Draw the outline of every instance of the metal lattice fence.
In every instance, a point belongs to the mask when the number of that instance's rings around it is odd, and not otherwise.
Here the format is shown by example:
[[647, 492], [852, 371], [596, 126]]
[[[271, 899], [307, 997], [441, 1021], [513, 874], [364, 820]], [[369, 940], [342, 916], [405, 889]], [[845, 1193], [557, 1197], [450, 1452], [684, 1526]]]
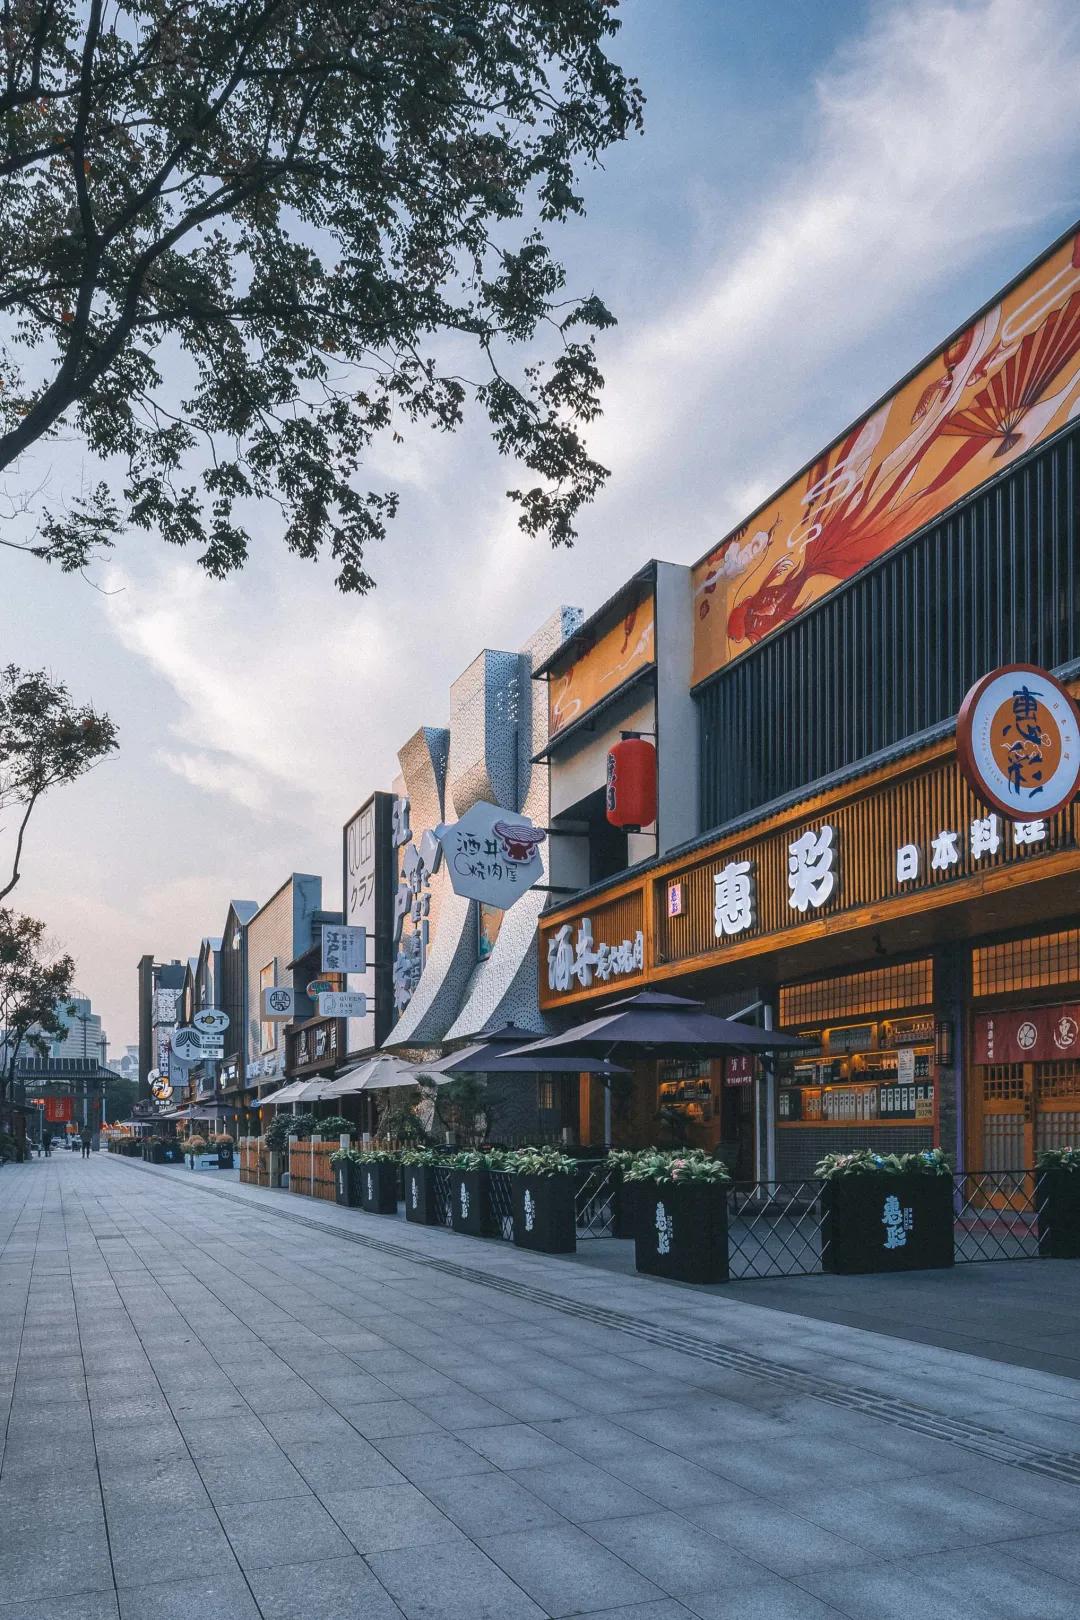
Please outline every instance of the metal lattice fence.
[[822, 1271], [822, 1221], [819, 1180], [733, 1183], [728, 1195], [728, 1239], [730, 1276], [734, 1279], [810, 1275]]
[[954, 1175], [954, 1246], [956, 1262], [994, 1261], [1037, 1258], [1039, 1253], [1039, 1212], [1035, 1204], [1035, 1174], [1019, 1171], [971, 1171]]

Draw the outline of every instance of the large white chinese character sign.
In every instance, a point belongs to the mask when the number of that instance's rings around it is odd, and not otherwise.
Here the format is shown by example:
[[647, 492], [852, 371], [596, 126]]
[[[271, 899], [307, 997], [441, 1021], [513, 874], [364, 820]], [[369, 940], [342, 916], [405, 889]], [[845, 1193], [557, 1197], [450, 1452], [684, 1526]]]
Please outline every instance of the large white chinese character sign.
[[436, 835], [446, 859], [451, 884], [457, 894], [480, 901], [501, 910], [509, 909], [541, 877], [543, 868], [539, 847], [546, 837], [545, 831], [535, 826], [529, 817], [509, 811], [480, 800], [456, 824], [437, 827]]
[[1072, 801], [1080, 784], [1080, 715], [1071, 696], [1059, 680], [1035, 666], [1015, 664], [986, 675], [968, 693], [960, 710], [957, 726], [957, 752], [960, 768], [977, 795], [994, 809], [1016, 821], [1050, 817]]
[[752, 864], [749, 860], [728, 862], [722, 869], [714, 874], [714, 930], [716, 937], [733, 936], [751, 929], [755, 921], [755, 897]]
[[788, 870], [789, 907], [804, 913], [810, 908], [819, 909], [833, 894], [836, 884], [835, 859], [835, 829], [827, 824], [816, 831], [810, 830], [789, 845]]
[[595, 980], [602, 983], [614, 977], [642, 972], [644, 967], [644, 936], [641, 930], [636, 931], [633, 941], [625, 939], [617, 944], [594, 941], [592, 919], [584, 917], [580, 920], [575, 938], [573, 924], [563, 924], [548, 940], [548, 985], [551, 990], [566, 992], [576, 984], [581, 989], [589, 988]]

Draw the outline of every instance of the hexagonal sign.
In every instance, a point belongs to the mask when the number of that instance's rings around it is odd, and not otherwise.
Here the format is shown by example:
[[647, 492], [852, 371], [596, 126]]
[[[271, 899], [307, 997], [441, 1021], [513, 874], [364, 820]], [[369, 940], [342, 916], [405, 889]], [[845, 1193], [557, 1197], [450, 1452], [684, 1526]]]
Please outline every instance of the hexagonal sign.
[[508, 909], [539, 880], [544, 870], [539, 847], [546, 839], [546, 830], [536, 827], [529, 817], [480, 800], [455, 824], [435, 828], [454, 892], [501, 910]]

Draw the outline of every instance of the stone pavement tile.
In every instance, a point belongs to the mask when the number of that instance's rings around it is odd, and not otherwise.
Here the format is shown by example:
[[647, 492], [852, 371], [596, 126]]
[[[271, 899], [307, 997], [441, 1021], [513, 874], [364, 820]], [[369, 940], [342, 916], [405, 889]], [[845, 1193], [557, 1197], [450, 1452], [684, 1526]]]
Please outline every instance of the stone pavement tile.
[[381, 1439], [374, 1443], [384, 1456], [408, 1479], [421, 1485], [432, 1480], [491, 1470], [492, 1464], [460, 1439], [442, 1430]]
[[77, 1440], [92, 1437], [90, 1408], [86, 1400], [59, 1403], [52, 1407], [26, 1407], [16, 1399], [11, 1408], [7, 1434], [8, 1443], [15, 1442], [32, 1452], [36, 1441], [62, 1442], [67, 1435]]
[[[691, 1594], [686, 1600], [687, 1610], [700, 1620], [836, 1620], [840, 1611], [793, 1583], [776, 1576], [765, 1575], [763, 1579], [752, 1577], [745, 1581], [730, 1577], [710, 1590]], [[893, 1620], [924, 1620], [921, 1615], [906, 1608], [893, 1612]], [[602, 1620], [598, 1615], [589, 1620]]]
[[240, 1416], [214, 1419], [193, 1426], [190, 1422], [185, 1423], [184, 1436], [187, 1446], [197, 1463], [218, 1461], [238, 1455], [274, 1454], [278, 1449], [276, 1443], [258, 1418], [251, 1412]]
[[259, 1610], [241, 1573], [126, 1588], [119, 1593], [121, 1620], [260, 1620]]
[[497, 1427], [485, 1427], [463, 1431], [459, 1436], [467, 1445], [501, 1469], [508, 1470], [573, 1462], [574, 1454], [559, 1443], [526, 1424], [511, 1424]]
[[511, 1387], [497, 1388], [490, 1391], [492, 1400], [501, 1408], [516, 1419], [532, 1423], [576, 1415], [580, 1410], [568, 1399], [542, 1387], [526, 1385], [514, 1387], [511, 1383]]
[[693, 1612], [674, 1599], [662, 1599], [652, 1602], [590, 1612], [588, 1620], [693, 1620]]
[[171, 1420], [175, 1417], [163, 1395], [156, 1392], [135, 1394], [125, 1397], [94, 1398], [91, 1404], [95, 1429], [100, 1430], [130, 1423], [143, 1423]]
[[1039, 1568], [1080, 1583], [1080, 1530], [1061, 1531], [1005, 1544], [1000, 1550]]
[[539, 1607], [494, 1563], [477, 1547], [467, 1543], [460, 1546], [412, 1549], [383, 1552], [369, 1556], [367, 1563], [409, 1620], [545, 1620], [545, 1611]]
[[291, 1444], [346, 1437], [354, 1432], [348, 1422], [331, 1406], [320, 1398], [320, 1404], [316, 1407], [293, 1408], [260, 1414], [260, 1422], [284, 1450]]
[[116, 1592], [94, 1592], [63, 1598], [51, 1597], [44, 1599], [9, 1603], [0, 1601], [0, 1620], [117, 1620], [119, 1612]]
[[311, 1495], [281, 1500], [227, 1504], [219, 1509], [222, 1523], [238, 1560], [245, 1570], [268, 1567], [281, 1563], [292, 1563], [350, 1555], [354, 1549], [323, 1506]]
[[1075, 1584], [981, 1546], [956, 1552], [817, 1572], [797, 1577], [793, 1583], [819, 1597], [852, 1620], [997, 1620], [1075, 1620], [1077, 1609]]
[[508, 1418], [505, 1410], [470, 1392], [459, 1391], [451, 1395], [417, 1397], [415, 1404], [417, 1408], [432, 1418], [441, 1426], [452, 1431], [459, 1431], [487, 1426], [507, 1425]]
[[564, 1522], [560, 1514], [516, 1480], [503, 1473], [494, 1472], [465, 1476], [428, 1483], [424, 1490], [433, 1502], [472, 1538]]
[[659, 1511], [648, 1514], [589, 1523], [587, 1532], [670, 1595], [683, 1600], [696, 1591], [722, 1585], [725, 1580], [737, 1577], [748, 1579], [763, 1572], [763, 1565], [716, 1539], [673, 1512]]
[[944, 1474], [937, 1476], [943, 1485], [954, 1485], [1039, 1516], [1051, 1523], [1080, 1525], [1080, 1485], [1029, 1472], [1023, 1469], [980, 1457], [976, 1466], [972, 1467], [970, 1456], [967, 1467], [954, 1475]]
[[644, 1576], [574, 1525], [558, 1525], [481, 1538], [477, 1544], [551, 1616], [571, 1615], [605, 1606], [624, 1606], [664, 1597], [665, 1593]]
[[384, 1401], [395, 1393], [406, 1393], [390, 1389], [387, 1383], [358, 1369], [354, 1373], [322, 1377], [314, 1371], [308, 1380], [319, 1395], [337, 1409], [347, 1405], [370, 1401]]
[[10, 1530], [27, 1520], [30, 1524], [54, 1517], [72, 1525], [88, 1518], [97, 1518], [100, 1508], [100, 1493], [96, 1468], [66, 1468], [65, 1464], [46, 1464], [37, 1468], [10, 1468], [6, 1462], [0, 1481], [0, 1526]]
[[580, 1458], [569, 1463], [539, 1468], [526, 1468], [508, 1475], [573, 1523], [583, 1524], [591, 1520], [655, 1511], [656, 1502], [597, 1465]]
[[445, 1375], [433, 1368], [418, 1364], [412, 1367], [381, 1370], [378, 1374], [379, 1381], [384, 1387], [378, 1398], [382, 1398], [387, 1390], [406, 1399], [415, 1400], [421, 1397], [452, 1396], [460, 1393], [457, 1384]]
[[118, 1463], [144, 1461], [156, 1461], [169, 1457], [187, 1457], [188, 1449], [183, 1436], [170, 1416], [169, 1420], [109, 1427], [95, 1434], [98, 1462], [103, 1467]]
[[312, 1490], [321, 1495], [328, 1491], [403, 1484], [403, 1475], [366, 1439], [350, 1430], [344, 1436], [318, 1441], [285, 1442], [282, 1447]]
[[297, 1411], [303, 1408], [319, 1409], [326, 1404], [324, 1397], [300, 1377], [272, 1375], [264, 1378], [233, 1379], [237, 1392], [253, 1411], [260, 1414], [279, 1410], [284, 1406]]
[[213, 1577], [236, 1572], [238, 1565], [213, 1508], [161, 1508], [149, 1512], [131, 1504], [107, 1512], [114, 1577], [118, 1588], [175, 1580], [178, 1572], [196, 1567], [203, 1576]]
[[310, 1495], [310, 1488], [285, 1455], [279, 1452], [272, 1457], [261, 1455], [255, 1459], [240, 1454], [222, 1461], [198, 1464], [198, 1473], [213, 1503], [219, 1507], [226, 1503], [252, 1503]]
[[[405, 1482], [397, 1485], [327, 1492], [321, 1495], [322, 1503], [359, 1554], [449, 1542], [459, 1542], [464, 1539], [457, 1525], [414, 1485]], [[482, 1479], [500, 1477], [493, 1474], [471, 1477]]]
[[557, 1444], [591, 1461], [602, 1462], [617, 1455], [644, 1456], [657, 1453], [658, 1447], [608, 1417], [576, 1413], [572, 1416], [538, 1422], [532, 1426], [536, 1431]]
[[846, 1539], [775, 1503], [761, 1498], [754, 1498], [744, 1502], [687, 1505], [682, 1511], [687, 1518], [725, 1543], [748, 1555], [778, 1575], [789, 1576], [819, 1568], [850, 1564], [861, 1556], [862, 1545], [853, 1537]]
[[124, 1461], [102, 1469], [101, 1478], [106, 1510], [120, 1512], [134, 1506], [145, 1512], [167, 1507], [177, 1510], [209, 1507], [209, 1500], [198, 1471], [190, 1457], [169, 1457], [158, 1461]]
[[248, 1416], [251, 1409], [234, 1388], [231, 1385], [213, 1390], [191, 1388], [172, 1393], [167, 1402], [178, 1424], [183, 1428], [186, 1421], [194, 1419], [205, 1425], [208, 1420], [227, 1420], [231, 1418]]
[[249, 1580], [263, 1620], [401, 1620], [401, 1611], [359, 1556], [314, 1563], [275, 1566], [271, 1569], [251, 1571]]
[[104, 1523], [94, 1519], [63, 1528], [51, 1523], [44, 1514], [34, 1530], [27, 1530], [16, 1539], [5, 1535], [0, 1543], [0, 1592], [5, 1600], [50, 1598], [88, 1592], [111, 1591], [114, 1586]]
[[667, 1508], [682, 1511], [687, 1504], [744, 1501], [751, 1495], [746, 1489], [709, 1471], [694, 1463], [656, 1447], [648, 1447], [644, 1453], [619, 1454], [599, 1459], [599, 1466]]
[[435, 1431], [441, 1426], [416, 1406], [399, 1398], [385, 1401], [344, 1406], [338, 1409], [340, 1418], [365, 1437], [375, 1440], [409, 1434]]
[[816, 1492], [823, 1477], [843, 1481], [851, 1486], [887, 1483], [911, 1471], [902, 1463], [821, 1435], [800, 1436], [774, 1441], [749, 1440], [729, 1446], [713, 1442], [697, 1451], [696, 1462], [745, 1488], [765, 1495], [780, 1493], [787, 1499], [791, 1493]]

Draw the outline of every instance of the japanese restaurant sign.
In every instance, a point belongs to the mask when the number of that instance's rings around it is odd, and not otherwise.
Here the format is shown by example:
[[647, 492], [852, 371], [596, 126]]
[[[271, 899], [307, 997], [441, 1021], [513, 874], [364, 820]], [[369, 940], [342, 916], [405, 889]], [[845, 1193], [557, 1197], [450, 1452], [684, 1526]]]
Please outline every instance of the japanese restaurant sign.
[[539, 847], [546, 839], [545, 829], [536, 827], [528, 816], [479, 800], [455, 824], [436, 827], [435, 834], [445, 858], [453, 892], [504, 912], [521, 898], [544, 873]]
[[974, 1022], [974, 1060], [976, 1064], [1039, 1062], [1080, 1057], [1080, 1002], [1040, 1008], [976, 1014]]
[[1075, 797], [1080, 780], [1080, 713], [1065, 686], [1046, 671], [1028, 664], [1014, 664], [986, 675], [969, 690], [960, 709], [957, 726], [958, 763], [967, 781], [983, 800], [1009, 818], [1022, 822], [1054, 815]]
[[724, 1075], [725, 1084], [730, 1087], [749, 1086], [755, 1077], [756, 1058], [751, 1053], [732, 1054], [725, 1060]]

